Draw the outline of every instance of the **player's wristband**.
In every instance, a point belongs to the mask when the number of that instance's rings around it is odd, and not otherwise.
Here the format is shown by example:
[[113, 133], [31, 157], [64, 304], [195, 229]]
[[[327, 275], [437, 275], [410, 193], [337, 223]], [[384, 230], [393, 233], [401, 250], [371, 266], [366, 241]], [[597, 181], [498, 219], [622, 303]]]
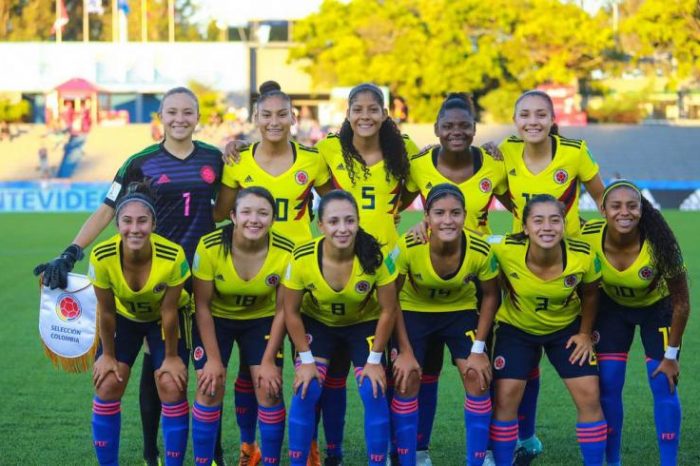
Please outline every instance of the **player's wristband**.
[[309, 350], [310, 351], [299, 352], [299, 354], [300, 360], [302, 364], [314, 364], [315, 362], [312, 352]]
[[677, 347], [667, 346], [664, 356], [665, 359], [673, 360], [677, 360], [678, 355], [679, 351], [679, 347]]
[[472, 343], [471, 353], [482, 354], [486, 351], [485, 350], [486, 345], [484, 341], [476, 340]]
[[383, 353], [380, 352], [370, 351], [369, 355], [367, 359], [367, 363], [372, 364], [380, 364], [382, 360]]

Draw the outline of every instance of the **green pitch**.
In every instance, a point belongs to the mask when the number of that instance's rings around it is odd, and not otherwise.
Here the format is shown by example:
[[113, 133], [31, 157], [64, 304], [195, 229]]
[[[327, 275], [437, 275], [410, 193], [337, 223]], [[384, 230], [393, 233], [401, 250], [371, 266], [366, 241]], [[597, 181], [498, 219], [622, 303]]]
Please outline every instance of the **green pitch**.
[[[89, 374], [66, 374], [54, 368], [42, 352], [38, 331], [38, 285], [30, 270], [37, 264], [58, 254], [70, 241], [87, 215], [81, 214], [0, 214], [0, 296], [2, 319], [0, 327], [1, 380], [0, 409], [0, 465], [75, 465], [96, 464], [91, 441], [91, 403], [93, 391]], [[537, 431], [544, 444], [544, 454], [534, 464], [549, 465], [580, 464], [574, 428], [575, 410], [563, 384], [546, 361], [542, 366], [542, 387], [538, 410]], [[647, 384], [642, 352], [637, 340], [630, 357], [625, 394], [626, 418], [623, 441], [623, 460], [625, 464], [645, 465], [658, 464], [651, 396]], [[440, 381], [438, 413], [433, 434], [431, 455], [436, 466], [450, 466], [464, 464], [463, 390], [455, 370], [447, 360]], [[680, 391], [683, 409], [683, 423], [679, 464], [686, 465], [700, 464], [700, 402], [700, 359], [694, 356], [700, 351], [700, 319], [692, 313], [683, 348]], [[138, 404], [139, 358], [123, 401], [120, 459], [124, 465], [141, 464], [142, 443]], [[693, 285], [700, 282], [700, 245], [696, 236], [700, 228], [700, 214], [669, 211], [667, 217], [679, 237], [690, 273], [692, 300], [691, 307], [696, 313], [700, 304], [700, 294]], [[347, 465], [365, 465], [361, 404], [354, 383], [349, 383], [349, 401], [345, 443]], [[236, 363], [232, 361], [224, 409], [224, 446], [229, 464], [236, 464], [238, 443], [232, 397]], [[511, 218], [506, 214], [493, 214], [494, 232], [508, 231]], [[401, 223], [402, 230], [417, 220], [419, 214], [407, 214]], [[288, 359], [285, 370], [286, 386], [292, 386], [291, 365]], [[84, 274], [87, 266], [84, 259], [75, 270]], [[288, 388], [285, 397], [288, 406], [290, 398]], [[195, 374], [191, 371], [191, 385]]]

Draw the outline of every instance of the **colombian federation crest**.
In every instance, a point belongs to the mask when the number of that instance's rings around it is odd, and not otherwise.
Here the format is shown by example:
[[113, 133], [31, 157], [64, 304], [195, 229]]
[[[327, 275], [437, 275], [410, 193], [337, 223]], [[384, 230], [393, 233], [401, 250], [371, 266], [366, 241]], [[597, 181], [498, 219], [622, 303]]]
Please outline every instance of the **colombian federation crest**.
[[569, 178], [568, 172], [567, 171], [563, 169], [559, 169], [554, 173], [553, 177], [554, 181], [558, 184], [563, 184], [567, 182]]
[[205, 353], [205, 352], [202, 346], [196, 346], [193, 351], [193, 358], [195, 361], [199, 361], [204, 357]]
[[365, 294], [369, 291], [370, 287], [370, 285], [368, 281], [363, 280], [358, 282], [357, 283], [355, 287], [355, 291], [361, 294]]
[[499, 355], [494, 360], [494, 368], [497, 370], [501, 370], [505, 367], [506, 363], [506, 361], [504, 357]]
[[216, 179], [216, 174], [214, 170], [211, 166], [207, 165], [204, 165], [200, 170], [200, 175], [202, 179], [205, 183], [210, 184], [214, 183]]
[[480, 180], [479, 184], [479, 188], [481, 192], [486, 193], [490, 192], [492, 189], [492, 183], [490, 179], [488, 178], [484, 178]]
[[46, 354], [55, 365], [69, 372], [80, 372], [88, 370], [93, 359], [97, 344], [96, 299], [92, 286], [87, 276], [70, 273], [68, 277], [68, 287], [64, 290], [58, 289], [52, 290], [45, 286], [41, 286], [39, 317], [39, 331]]
[[578, 281], [576, 275], [572, 274], [567, 276], [566, 276], [564, 280], [564, 285], [569, 288], [575, 287], [577, 285]]
[[305, 185], [308, 181], [308, 174], [303, 170], [299, 170], [295, 173], [294, 177], [297, 184], [301, 185]]
[[280, 276], [277, 274], [271, 274], [266, 277], [265, 282], [267, 286], [269, 286], [274, 287], [278, 285], [280, 281]]
[[638, 274], [641, 279], [647, 281], [651, 280], [654, 276], [654, 271], [652, 267], [648, 266], [644, 266], [639, 270]]

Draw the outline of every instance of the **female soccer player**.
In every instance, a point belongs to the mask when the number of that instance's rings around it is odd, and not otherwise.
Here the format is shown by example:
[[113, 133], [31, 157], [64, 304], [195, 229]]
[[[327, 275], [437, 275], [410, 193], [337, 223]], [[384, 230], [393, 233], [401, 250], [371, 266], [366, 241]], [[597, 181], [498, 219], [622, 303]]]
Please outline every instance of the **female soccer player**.
[[679, 374], [678, 352], [689, 314], [689, 304], [687, 275], [680, 248], [674, 234], [660, 213], [642, 195], [639, 189], [629, 181], [621, 180], [610, 184], [603, 194], [602, 208], [605, 219], [589, 221], [583, 228], [582, 237], [599, 257], [602, 265], [602, 287], [600, 293], [600, 309], [596, 323], [598, 361], [600, 370], [601, 403], [609, 426], [606, 457], [607, 465], [620, 465], [620, 450], [623, 419], [622, 391], [629, 350], [634, 337], [635, 327], [639, 325], [646, 356], [648, 378], [654, 400], [654, 414], [660, 453], [660, 465], [676, 465], [681, 419], [681, 408], [676, 388]]
[[153, 201], [146, 193], [147, 185], [131, 184], [127, 193], [115, 205], [118, 234], [94, 247], [90, 257], [89, 278], [94, 287], [98, 305], [100, 341], [93, 370], [95, 393], [92, 422], [95, 451], [100, 465], [118, 465], [119, 442], [121, 421], [121, 400], [128, 382], [131, 369], [145, 338], [149, 346], [155, 370], [156, 384], [162, 405], [163, 426], [166, 465], [183, 465], [188, 436], [187, 367], [188, 354], [184, 336], [179, 338], [178, 308], [188, 309], [189, 297], [183, 290], [183, 284], [191, 274], [183, 249], [178, 245], [153, 232], [156, 224], [156, 213]]
[[[163, 124], [165, 135], [163, 142], [148, 147], [128, 159], [118, 171], [103, 203], [85, 222], [71, 244], [58, 258], [34, 268], [35, 274], [43, 273], [43, 283], [52, 288], [65, 288], [68, 273], [83, 256], [83, 249], [89, 246], [114, 218], [116, 201], [124, 195], [130, 183], [148, 180], [155, 199], [155, 208], [158, 221], [154, 232], [181, 245], [190, 264], [200, 237], [215, 229], [211, 201], [215, 195], [222, 171], [221, 153], [217, 148], [191, 139], [199, 119], [199, 103], [193, 92], [183, 86], [169, 90], [163, 97], [158, 114]], [[149, 465], [158, 465], [157, 433], [160, 414], [160, 403], [153, 378], [154, 368], [149, 354], [145, 352], [140, 385], [140, 400], [144, 439], [144, 458]], [[217, 447], [217, 459], [221, 459], [222, 454], [219, 441]]]
[[[397, 264], [399, 275], [397, 282], [405, 330], [400, 321], [398, 327], [400, 353], [407, 353], [409, 360], [413, 354], [422, 367], [429, 346], [447, 344], [462, 378], [465, 391], [464, 415], [467, 432], [467, 465], [479, 465], [483, 463], [488, 442], [491, 411], [489, 389], [491, 378], [491, 369], [485, 349], [485, 341], [492, 325], [499, 298], [497, 263], [488, 243], [481, 235], [465, 229], [465, 198], [459, 187], [449, 183], [435, 185], [429, 192], [425, 201], [425, 218], [431, 232], [428, 243], [422, 243], [408, 234], [400, 237]], [[415, 465], [418, 421], [418, 381], [416, 372], [408, 374], [409, 381], [404, 381], [403, 365], [397, 357], [394, 368], [397, 389], [392, 402], [392, 413], [400, 465]], [[480, 311], [477, 315], [477, 287], [482, 291]], [[404, 385], [408, 387], [405, 391], [400, 390]]]
[[270, 230], [275, 212], [275, 200], [267, 189], [259, 187], [242, 188], [237, 195], [231, 217], [233, 223], [202, 237], [197, 248], [193, 266], [196, 316], [205, 351], [194, 355], [198, 379], [197, 397], [193, 409], [193, 437], [195, 464], [211, 464], [221, 411], [221, 402], [225, 393], [226, 373], [234, 342], [238, 343], [242, 364], [246, 365], [252, 375], [257, 399], [262, 443], [262, 464], [279, 464], [284, 431], [285, 413], [281, 389], [282, 385], [281, 358], [277, 356], [284, 336], [284, 319], [280, 294], [280, 279], [286, 270], [293, 248], [293, 241]]
[[530, 199], [523, 210], [523, 232], [506, 236], [501, 242], [493, 245], [493, 251], [500, 265], [505, 295], [496, 316], [495, 342], [493, 363], [495, 383], [495, 403], [490, 436], [496, 465], [504, 466], [512, 464], [518, 433], [518, 407], [524, 392], [528, 374], [537, 366], [543, 349], [571, 393], [578, 412], [576, 430], [585, 465], [601, 465], [604, 457], [607, 427], [600, 404], [596, 360], [591, 336], [597, 309], [600, 264], [590, 246], [581, 241], [564, 237], [566, 209], [557, 199], [549, 195], [536, 195]]
[[383, 256], [380, 243], [359, 226], [358, 207], [353, 197], [347, 192], [335, 190], [323, 196], [318, 208], [319, 228], [324, 236], [296, 248], [285, 278], [284, 311], [287, 330], [299, 354], [289, 421], [291, 465], [306, 465], [316, 422], [316, 405], [321, 395], [323, 380], [328, 362], [340, 347], [346, 347], [354, 365], [360, 393], [365, 409], [365, 434], [369, 465], [385, 465], [389, 435], [389, 413], [385, 395], [386, 381], [382, 360], [383, 351], [393, 328], [397, 306], [394, 283], [397, 273], [393, 255]]

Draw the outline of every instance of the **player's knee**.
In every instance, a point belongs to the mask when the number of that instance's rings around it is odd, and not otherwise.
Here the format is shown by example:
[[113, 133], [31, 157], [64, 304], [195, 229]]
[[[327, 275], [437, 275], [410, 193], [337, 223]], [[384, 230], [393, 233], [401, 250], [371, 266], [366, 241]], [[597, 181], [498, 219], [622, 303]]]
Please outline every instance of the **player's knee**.
[[185, 384], [182, 391], [168, 375], [164, 375], [156, 380], [156, 384], [161, 402], [166, 403], [173, 403], [178, 402], [186, 398], [187, 390], [187, 385]]
[[120, 382], [114, 374], [109, 374], [102, 383], [99, 388], [96, 388], [95, 393], [100, 399], [107, 400], [120, 400], [124, 393], [126, 386], [126, 382], [124, 381]]

